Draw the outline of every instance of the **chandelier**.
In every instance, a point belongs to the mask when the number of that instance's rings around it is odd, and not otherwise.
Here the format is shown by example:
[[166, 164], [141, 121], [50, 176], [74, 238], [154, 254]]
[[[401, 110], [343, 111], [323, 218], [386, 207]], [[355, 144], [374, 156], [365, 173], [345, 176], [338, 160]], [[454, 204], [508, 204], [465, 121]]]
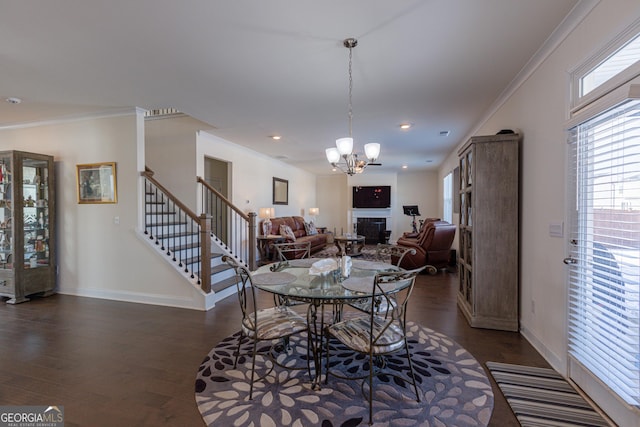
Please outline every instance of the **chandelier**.
[[348, 75], [349, 79], [348, 112], [349, 136], [337, 139], [336, 142], [336, 147], [326, 148], [326, 156], [329, 163], [334, 167], [349, 175], [362, 173], [367, 165], [371, 164], [377, 160], [380, 152], [380, 143], [369, 143], [364, 145], [364, 148], [366, 160], [362, 159], [358, 159], [358, 155], [353, 152], [352, 121], [352, 91], [353, 87], [352, 64], [352, 49], [357, 46], [358, 41], [353, 38], [348, 38], [343, 41], [343, 45], [349, 49], [349, 58]]

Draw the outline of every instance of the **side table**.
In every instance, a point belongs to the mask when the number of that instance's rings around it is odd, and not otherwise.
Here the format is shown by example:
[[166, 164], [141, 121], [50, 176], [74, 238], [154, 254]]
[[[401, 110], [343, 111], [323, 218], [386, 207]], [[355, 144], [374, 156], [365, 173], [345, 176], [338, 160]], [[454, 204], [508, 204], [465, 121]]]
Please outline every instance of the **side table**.
[[273, 262], [272, 258], [274, 254], [270, 252], [273, 243], [281, 243], [285, 242], [285, 238], [280, 235], [267, 235], [265, 236], [257, 236], [257, 243], [258, 249], [260, 256], [259, 265], [263, 265], [268, 263]]
[[334, 241], [336, 246], [338, 250], [338, 254], [345, 254], [353, 257], [362, 255], [361, 251], [365, 244], [365, 236], [359, 235], [348, 236], [348, 235], [334, 237]]

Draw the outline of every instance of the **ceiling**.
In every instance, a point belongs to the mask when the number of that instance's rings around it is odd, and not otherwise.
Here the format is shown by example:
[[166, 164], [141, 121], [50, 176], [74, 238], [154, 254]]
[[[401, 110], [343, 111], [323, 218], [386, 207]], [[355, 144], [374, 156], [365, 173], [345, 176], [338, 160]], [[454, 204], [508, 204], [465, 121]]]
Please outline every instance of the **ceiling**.
[[[579, 0], [309, 0], [229, 1], [207, 0], [90, 0], [22, 1], [0, 0], [0, 129], [28, 123], [65, 118], [137, 106], [145, 109], [174, 108], [211, 126], [211, 133], [318, 174], [332, 174], [324, 152], [337, 138], [348, 135], [348, 51], [341, 42], [351, 36], [360, 42], [353, 52], [353, 136], [359, 153], [366, 142], [381, 142], [380, 166], [370, 166], [367, 171], [395, 172], [406, 164], [409, 170], [435, 170], [450, 151], [473, 131], [496, 101], [524, 69]], [[22, 99], [20, 105], [3, 102], [8, 96]], [[407, 121], [414, 126], [408, 131], [401, 131], [398, 126]], [[279, 142], [268, 136], [283, 135]]]

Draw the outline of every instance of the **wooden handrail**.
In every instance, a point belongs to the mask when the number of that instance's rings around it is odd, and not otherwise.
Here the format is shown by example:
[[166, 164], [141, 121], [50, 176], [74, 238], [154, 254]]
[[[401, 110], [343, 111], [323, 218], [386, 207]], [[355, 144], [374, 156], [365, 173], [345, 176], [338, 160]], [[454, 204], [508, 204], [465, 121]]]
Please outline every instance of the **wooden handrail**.
[[145, 177], [169, 197], [170, 197], [173, 202], [190, 217], [195, 221], [199, 222], [199, 216], [184, 204], [165, 187], [153, 178], [154, 172], [147, 167], [146, 167], [144, 172], [141, 172], [141, 176]]
[[249, 216], [240, 210], [230, 201], [223, 195], [205, 181], [205, 180], [198, 176], [197, 178], [197, 182], [202, 184], [206, 188], [213, 193], [219, 198], [229, 207], [233, 210], [244, 219], [249, 222], [250, 220]]

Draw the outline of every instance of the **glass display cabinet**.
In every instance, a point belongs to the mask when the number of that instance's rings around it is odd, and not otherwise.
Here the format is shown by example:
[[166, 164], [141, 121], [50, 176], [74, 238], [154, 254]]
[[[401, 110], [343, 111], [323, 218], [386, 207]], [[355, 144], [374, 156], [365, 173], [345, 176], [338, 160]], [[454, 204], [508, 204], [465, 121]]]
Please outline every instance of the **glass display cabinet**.
[[55, 227], [55, 188], [54, 161], [52, 156], [18, 151], [0, 151], [0, 296], [10, 298], [5, 302], [14, 304], [28, 301], [31, 295], [47, 296], [53, 293], [56, 284]]

